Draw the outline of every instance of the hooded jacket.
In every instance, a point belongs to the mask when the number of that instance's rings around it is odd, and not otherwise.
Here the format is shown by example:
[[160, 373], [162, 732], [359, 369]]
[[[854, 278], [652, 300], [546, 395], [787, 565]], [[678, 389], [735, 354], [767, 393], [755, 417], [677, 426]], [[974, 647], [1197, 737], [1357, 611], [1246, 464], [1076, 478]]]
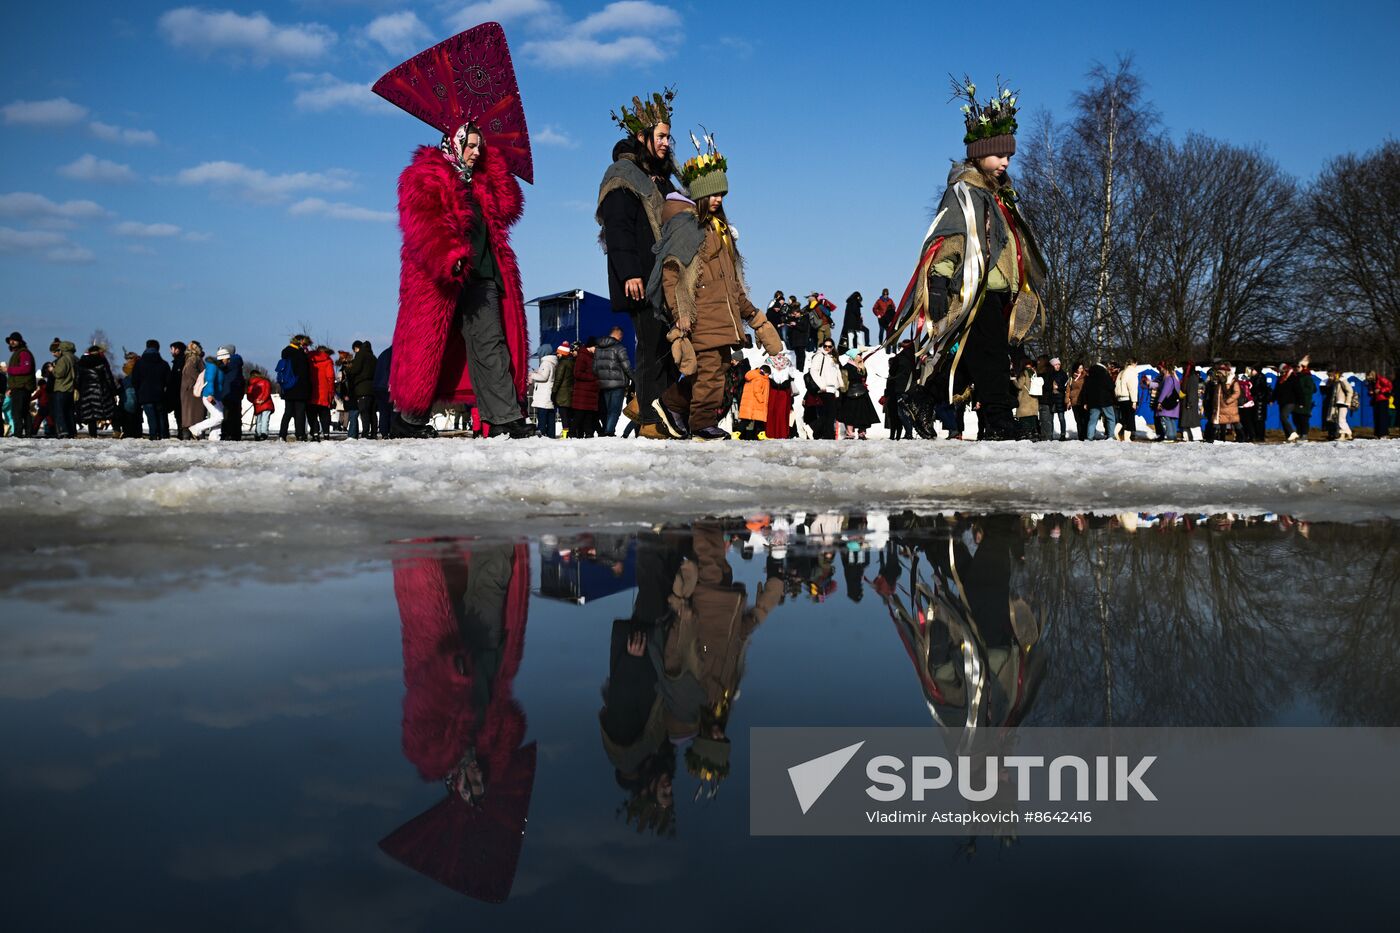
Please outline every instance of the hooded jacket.
[[254, 414], [274, 411], [274, 406], [271, 400], [271, 381], [258, 373], [251, 377], [246, 394], [247, 399], [253, 406]]
[[55, 360], [53, 366], [53, 372], [54, 382], [53, 389], [55, 393], [72, 393], [76, 388], [76, 376], [77, 372], [75, 352], [76, 348], [73, 342], [65, 340], [60, 342], [59, 348], [60, 354]]
[[541, 359], [539, 368], [530, 372], [528, 378], [532, 386], [531, 406], [540, 409], [554, 409], [553, 392], [553, 387], [555, 372], [560, 358], [551, 351], [544, 352]]
[[311, 370], [311, 391], [310, 404], [321, 407], [329, 407], [333, 404], [335, 383], [335, 366], [329, 354], [318, 350], [307, 355]]
[[345, 370], [345, 376], [349, 394], [352, 399], [373, 396], [376, 361], [373, 353], [362, 344]]

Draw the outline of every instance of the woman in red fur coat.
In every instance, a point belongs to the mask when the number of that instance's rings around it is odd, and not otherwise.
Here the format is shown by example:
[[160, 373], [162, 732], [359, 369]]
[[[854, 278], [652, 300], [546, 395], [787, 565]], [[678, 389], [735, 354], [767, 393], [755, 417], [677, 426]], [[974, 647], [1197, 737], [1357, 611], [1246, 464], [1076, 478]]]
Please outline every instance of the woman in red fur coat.
[[475, 405], [490, 432], [517, 437], [531, 436], [521, 409], [527, 374], [526, 324], [519, 268], [509, 241], [509, 229], [521, 216], [524, 201], [519, 184], [485, 142], [478, 127], [468, 122], [443, 139], [439, 148], [420, 147], [399, 179], [399, 209], [402, 234], [400, 304], [395, 331], [389, 391], [397, 413], [394, 437], [432, 437], [435, 433], [427, 421], [435, 404]]

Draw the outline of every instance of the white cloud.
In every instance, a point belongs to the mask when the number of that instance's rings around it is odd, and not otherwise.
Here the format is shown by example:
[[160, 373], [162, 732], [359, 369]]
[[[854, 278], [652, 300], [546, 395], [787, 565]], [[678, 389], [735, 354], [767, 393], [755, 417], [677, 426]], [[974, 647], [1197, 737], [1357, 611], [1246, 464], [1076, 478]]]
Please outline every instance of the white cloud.
[[93, 121], [88, 127], [93, 136], [104, 141], [129, 145], [142, 145], [153, 146], [158, 144], [158, 137], [154, 131], [125, 128], [97, 121]]
[[535, 28], [546, 28], [566, 22], [558, 6], [549, 0], [485, 0], [467, 5], [447, 19], [448, 27], [461, 31], [485, 22], [495, 21], [504, 23], [513, 21], [526, 20]]
[[61, 246], [69, 243], [67, 237], [58, 233], [43, 231], [24, 231], [6, 227], [0, 227], [0, 251], [9, 252], [31, 251]]
[[680, 13], [670, 7], [645, 0], [617, 0], [575, 22], [555, 22], [543, 27], [545, 33], [522, 44], [521, 53], [529, 60], [549, 68], [602, 67], [625, 63], [640, 64], [660, 62], [669, 57], [682, 40]]
[[336, 41], [336, 33], [328, 27], [315, 23], [284, 25], [274, 23], [261, 12], [245, 15], [230, 11], [210, 11], [192, 7], [182, 7], [165, 13], [158, 20], [159, 31], [173, 47], [205, 54], [227, 55], [239, 61], [247, 60], [260, 65], [271, 61], [294, 62], [321, 59]]
[[183, 239], [190, 242], [207, 242], [213, 238], [213, 234], [205, 232], [199, 232], [191, 231], [184, 234]]
[[294, 193], [310, 190], [345, 190], [351, 186], [347, 173], [342, 170], [334, 170], [325, 173], [313, 172], [300, 172], [275, 175], [237, 163], [225, 161], [214, 161], [183, 170], [176, 176], [176, 182], [183, 185], [206, 185], [234, 190], [248, 200], [262, 202], [284, 201]]
[[432, 33], [412, 10], [378, 16], [365, 29], [365, 35], [392, 54], [405, 56], [418, 51], [431, 41]]
[[127, 252], [136, 255], [157, 255], [157, 251], [151, 247], [143, 244], [131, 244], [126, 247]]
[[78, 180], [109, 183], [120, 183], [132, 181], [137, 177], [129, 166], [102, 159], [90, 154], [85, 154], [73, 162], [58, 169], [58, 173], [66, 177]]
[[183, 230], [179, 226], [168, 223], [143, 223], [132, 221], [126, 221], [118, 224], [113, 228], [114, 232], [121, 236], [152, 238], [174, 237], [180, 234]]
[[76, 246], [70, 246], [49, 251], [43, 258], [49, 262], [64, 264], [86, 264], [95, 261], [95, 254], [87, 248]]
[[75, 245], [62, 234], [46, 231], [19, 230], [0, 226], [0, 253], [28, 253], [37, 255], [45, 261], [57, 263], [84, 263], [93, 261], [95, 257], [91, 250]]
[[62, 126], [78, 123], [88, 115], [88, 109], [69, 100], [65, 97], [39, 101], [29, 101], [17, 100], [1, 108], [5, 124], [14, 124], [40, 126]]
[[371, 90], [371, 85], [348, 82], [327, 73], [314, 74], [297, 73], [288, 77], [292, 82], [304, 86], [294, 97], [294, 107], [305, 112], [324, 112], [343, 107], [351, 107], [365, 112], [388, 114], [395, 109]]
[[543, 128], [531, 134], [532, 141], [542, 145], [570, 149], [577, 148], [578, 143], [565, 132], [550, 124], [546, 124]]
[[93, 201], [87, 200], [73, 200], [57, 203], [39, 194], [28, 192], [14, 192], [0, 195], [0, 217], [23, 218], [42, 226], [53, 227], [74, 227], [78, 221], [103, 219], [110, 216], [109, 212]]
[[314, 215], [343, 220], [378, 222], [394, 222], [395, 213], [387, 211], [378, 211], [339, 202], [328, 202], [319, 198], [307, 198], [292, 205], [287, 213], [298, 216]]

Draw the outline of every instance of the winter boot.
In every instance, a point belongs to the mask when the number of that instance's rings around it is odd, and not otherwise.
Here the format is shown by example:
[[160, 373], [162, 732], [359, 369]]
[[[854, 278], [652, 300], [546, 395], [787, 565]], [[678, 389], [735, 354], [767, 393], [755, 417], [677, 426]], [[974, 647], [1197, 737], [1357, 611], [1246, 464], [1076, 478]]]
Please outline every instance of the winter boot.
[[435, 438], [439, 435], [430, 423], [420, 424], [412, 424], [402, 418], [396, 418], [393, 425], [391, 436], [396, 439], [420, 439]]
[[730, 434], [717, 426], [712, 426], [700, 430], [692, 434], [693, 439], [705, 441], [720, 440], [726, 440], [730, 439]]
[[491, 429], [490, 437], [505, 436], [511, 439], [521, 439], [535, 436], [535, 432], [525, 420], [521, 419], [498, 425], [488, 423]]
[[644, 439], [661, 440], [670, 440], [675, 439], [665, 428], [658, 424], [644, 424], [639, 430], [639, 436]]

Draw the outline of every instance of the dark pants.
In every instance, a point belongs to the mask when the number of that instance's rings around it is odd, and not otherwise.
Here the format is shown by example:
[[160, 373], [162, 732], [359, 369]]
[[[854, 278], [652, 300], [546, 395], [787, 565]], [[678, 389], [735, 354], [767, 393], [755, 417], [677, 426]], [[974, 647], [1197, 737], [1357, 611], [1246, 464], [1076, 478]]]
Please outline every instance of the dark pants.
[[1117, 426], [1130, 438], [1134, 435], [1136, 426], [1135, 408], [1130, 400], [1116, 400]]
[[358, 434], [362, 437], [373, 439], [377, 436], [378, 430], [376, 422], [375, 400], [373, 396], [361, 396], [355, 399], [356, 410], [358, 417]]
[[540, 408], [536, 407], [535, 411], [538, 430], [541, 436], [553, 439], [556, 435], [555, 430], [555, 410], [552, 408]]
[[34, 432], [34, 427], [31, 423], [30, 411], [31, 389], [27, 388], [11, 388], [12, 417], [15, 425], [15, 435], [19, 437], [31, 436]]
[[601, 434], [605, 436], [615, 436], [615, 430], [623, 407], [626, 391], [625, 387], [608, 388], [600, 389], [600, 402], [604, 416]]
[[76, 424], [74, 418], [74, 399], [71, 391], [56, 391], [51, 394], [51, 409], [58, 437], [76, 437]]
[[1034, 441], [1038, 441], [1041, 439], [1039, 431], [1039, 415], [1027, 416], [1018, 418], [1020, 426], [1020, 438]]
[[523, 418], [511, 371], [511, 364], [502, 317], [499, 289], [494, 281], [472, 280], [463, 290], [457, 304], [458, 324], [465, 343], [467, 362], [481, 420], [491, 425], [506, 425]]
[[242, 395], [230, 395], [223, 400], [224, 410], [224, 416], [221, 428], [221, 441], [242, 441]]
[[637, 342], [634, 374], [641, 425], [660, 424], [661, 418], [654, 405], [676, 381], [678, 376], [666, 336], [668, 327], [660, 322], [649, 306], [632, 315]]
[[381, 439], [390, 437], [394, 416], [393, 407], [387, 391], [376, 390], [375, 401], [375, 406], [377, 410], [377, 426]]
[[169, 435], [167, 416], [159, 403], [143, 403], [141, 407], [147, 424], [147, 437], [152, 440], [168, 439]]
[[1299, 408], [1295, 408], [1293, 412], [1293, 419], [1296, 431], [1302, 439], [1306, 439], [1309, 433], [1311, 417], [1311, 410], [1306, 410]]
[[1039, 409], [1038, 419], [1039, 439], [1047, 441], [1054, 439], [1053, 411], [1049, 403], [1042, 399]]
[[835, 427], [837, 415], [837, 404], [838, 396], [834, 393], [821, 392], [822, 404], [816, 408], [816, 413], [814, 421], [811, 425], [814, 439], [835, 440]]
[[784, 340], [787, 348], [794, 351], [797, 369], [799, 373], [803, 371], [809, 338], [807, 328], [789, 327], [784, 327]]
[[1390, 419], [1389, 400], [1382, 402], [1372, 402], [1374, 436], [1378, 438], [1388, 436]]
[[1083, 441], [1088, 440], [1089, 413], [1087, 407], [1083, 406], [1073, 406], [1073, 413], [1076, 425], [1078, 440]]
[[307, 403], [303, 400], [284, 400], [284, 411], [281, 421], [279, 435], [280, 439], [286, 439], [289, 422], [294, 421], [295, 425], [295, 437], [299, 440], [307, 440]]
[[978, 403], [979, 437], [1014, 436], [1013, 401], [1010, 380], [1010, 349], [1007, 337], [1007, 310], [1010, 296], [1004, 292], [987, 292], [976, 314], [966, 338], [961, 365], [967, 367], [968, 380], [975, 385], [974, 397]]

